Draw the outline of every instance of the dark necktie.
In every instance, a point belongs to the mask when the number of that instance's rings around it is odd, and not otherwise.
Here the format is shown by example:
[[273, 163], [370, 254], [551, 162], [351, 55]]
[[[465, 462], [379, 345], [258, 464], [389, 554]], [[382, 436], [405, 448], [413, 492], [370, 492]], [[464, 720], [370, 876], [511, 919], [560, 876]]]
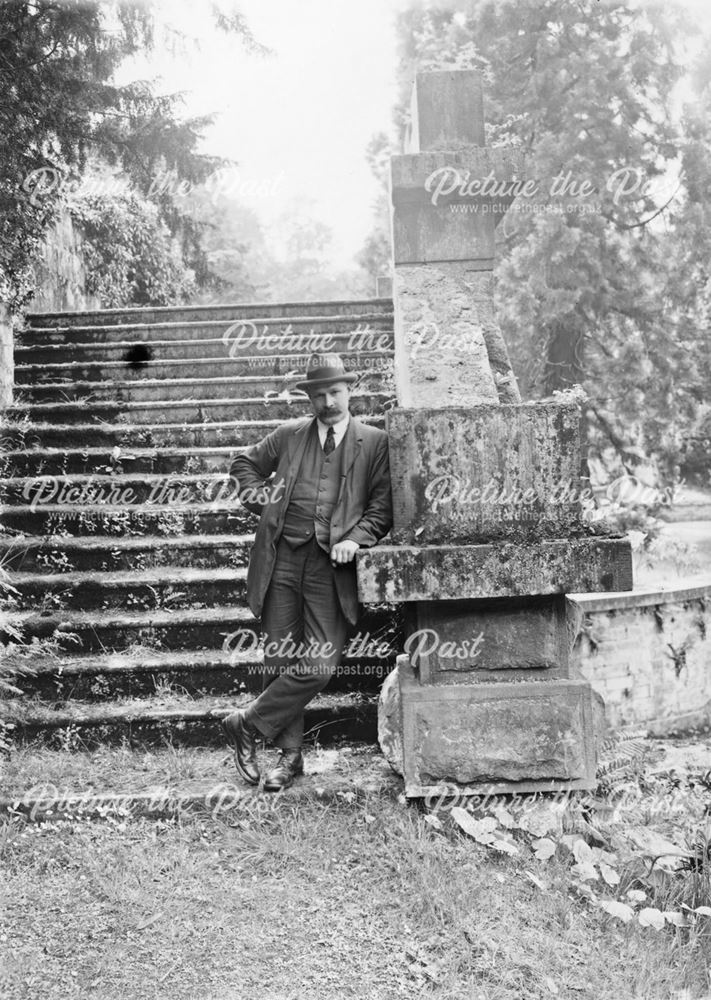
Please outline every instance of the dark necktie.
[[335, 447], [335, 436], [333, 427], [329, 426], [324, 444], [323, 449], [325, 455], [330, 455]]

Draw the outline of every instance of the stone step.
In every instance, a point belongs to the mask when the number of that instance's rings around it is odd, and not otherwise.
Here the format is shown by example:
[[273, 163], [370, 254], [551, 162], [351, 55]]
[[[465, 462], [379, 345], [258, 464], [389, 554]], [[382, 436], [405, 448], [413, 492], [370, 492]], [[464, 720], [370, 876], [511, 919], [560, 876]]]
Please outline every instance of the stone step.
[[[39, 364], [19, 364], [14, 368], [17, 388], [45, 383], [55, 383], [63, 379], [73, 382], [80, 381], [109, 381], [120, 387], [123, 378], [134, 382], [141, 372], [148, 379], [169, 379], [185, 377], [207, 378], [233, 376], [279, 375], [293, 372], [296, 377], [305, 371], [310, 355], [285, 354], [255, 355], [244, 357], [231, 357], [226, 353], [206, 357], [155, 359], [137, 368], [124, 361], [96, 360], [57, 362]], [[347, 372], [370, 375], [376, 372], [392, 372], [393, 351], [360, 352], [341, 355]]]
[[[193, 699], [175, 694], [170, 696], [96, 703], [70, 700], [58, 703], [15, 698], [6, 702], [5, 720], [14, 726], [13, 735], [18, 742], [39, 740], [67, 746], [93, 746], [126, 741], [132, 744], [152, 744], [169, 742], [175, 745], [225, 746], [220, 724], [221, 718], [253, 700], [251, 693], [233, 697], [205, 696]], [[305, 709], [305, 732], [311, 740], [316, 736], [321, 744], [337, 738], [373, 742], [377, 739], [377, 695], [352, 691], [347, 694], [320, 694]]]
[[[47, 612], [20, 610], [13, 614], [23, 632], [25, 639], [54, 637], [60, 650], [70, 655], [90, 653], [129, 652], [136, 647], [175, 651], [211, 649], [222, 645], [226, 636], [242, 628], [259, 628], [251, 612], [242, 604], [220, 607], [193, 607], [186, 610], [129, 610], [117, 609], [82, 611], [71, 608], [66, 610], [56, 609]], [[393, 626], [393, 610], [375, 606], [365, 610], [358, 623], [359, 631], [373, 635]]]
[[375, 311], [342, 316], [312, 316], [307, 313], [294, 317], [253, 317], [249, 319], [197, 319], [193, 321], [148, 323], [104, 324], [73, 324], [67, 327], [38, 326], [33, 324], [18, 332], [21, 348], [50, 348], [69, 349], [82, 345], [101, 349], [116, 343], [144, 343], [153, 346], [155, 341], [165, 342], [216, 339], [244, 343], [256, 351], [263, 350], [268, 340], [272, 345], [270, 352], [292, 344], [301, 344], [300, 351], [328, 352], [340, 349], [331, 337], [351, 338], [355, 349], [365, 349], [370, 341], [370, 333], [389, 333], [392, 347], [393, 314]]
[[[162, 692], [178, 691], [193, 697], [205, 695], [238, 695], [245, 692], [257, 694], [262, 690], [263, 658], [257, 630], [239, 635], [243, 651], [233, 648], [163, 652], [149, 649], [127, 653], [109, 653], [63, 658], [60, 665], [52, 658], [33, 660], [34, 675], [15, 676], [10, 672], [6, 678], [19, 689], [24, 697], [53, 701], [76, 699], [89, 702], [110, 701], [132, 697], [151, 697]], [[344, 657], [340, 671], [329, 682], [328, 691], [361, 690], [375, 692], [395, 665], [394, 655], [366, 657]]]
[[254, 538], [252, 533], [222, 534], [206, 535], [131, 536], [87, 535], [80, 537], [61, 535], [22, 535], [11, 537], [0, 537], [0, 564], [9, 572], [21, 572], [56, 573], [59, 582], [66, 571], [77, 570], [116, 571], [166, 566], [205, 568], [216, 566], [245, 567], [248, 562], [250, 548]]
[[38, 508], [49, 505], [125, 507], [146, 504], [156, 508], [168, 506], [176, 510], [186, 505], [211, 504], [216, 508], [236, 507], [235, 513], [243, 509], [238, 497], [239, 482], [226, 472], [187, 475], [134, 475], [130, 473], [85, 475], [81, 474], [28, 476], [0, 479], [0, 496], [7, 505]]
[[[66, 730], [61, 739], [120, 739], [128, 734], [160, 740], [175, 726], [187, 741], [210, 739], [221, 699], [230, 706], [261, 686], [258, 653], [233, 657], [220, 649], [224, 638], [239, 628], [259, 628], [245, 602], [246, 566], [256, 520], [231, 496], [205, 496], [205, 475], [225, 474], [236, 454], [291, 416], [310, 411], [306, 400], [289, 401], [286, 391], [305, 370], [312, 351], [335, 349], [359, 379], [352, 410], [378, 426], [392, 393], [393, 321], [391, 300], [370, 300], [359, 303], [288, 304], [33, 315], [19, 338], [16, 356], [16, 404], [3, 421], [0, 496], [12, 505], [3, 508], [0, 559], [18, 592], [15, 614], [26, 640], [54, 638], [44, 659], [34, 657], [35, 677], [19, 681], [27, 696], [14, 704], [17, 719], [24, 712], [20, 738]], [[360, 688], [374, 694], [390, 664], [380, 655], [367, 674], [363, 660], [345, 660], [353, 670], [332, 680], [333, 694], [316, 703], [344, 735], [358, 736], [359, 716], [342, 717], [353, 703], [338, 692]], [[79, 497], [25, 496], [36, 476], [58, 475], [58, 485], [79, 489]], [[136, 503], [80, 493], [98, 475], [102, 485], [134, 486]], [[375, 606], [359, 622], [360, 630], [393, 633], [393, 612]], [[180, 499], [165, 493], [165, 476], [180, 476]], [[142, 365], [138, 345], [144, 345], [155, 360]], [[375, 707], [371, 697], [370, 740], [375, 738]]]
[[[32, 423], [45, 425], [55, 422], [65, 426], [77, 423], [114, 422], [119, 418], [134, 424], [166, 424], [180, 422], [191, 423], [231, 421], [237, 416], [242, 420], [274, 419], [285, 420], [312, 412], [308, 399], [305, 395], [296, 393], [281, 398], [275, 391], [267, 391], [262, 397], [139, 401], [95, 400], [16, 404], [6, 410], [6, 419], [16, 423], [26, 417]], [[380, 412], [391, 397], [384, 393], [354, 393], [351, 397], [350, 410], [354, 416], [363, 416]]]
[[[277, 419], [255, 419], [216, 421], [208, 423], [196, 422], [131, 425], [127, 423], [107, 424], [80, 423], [74, 424], [44, 424], [6, 423], [2, 430], [1, 445], [10, 452], [41, 442], [42, 447], [64, 447], [68, 450], [79, 450], [80, 446], [112, 448], [119, 446], [129, 452], [134, 447], [208, 447], [216, 445], [231, 445], [234, 449], [258, 442], [283, 422]], [[384, 422], [382, 417], [362, 414], [364, 422], [380, 427]]]
[[69, 449], [77, 449], [80, 445], [109, 447], [120, 446], [130, 449], [133, 444], [140, 447], [170, 445], [186, 445], [208, 446], [212, 444], [231, 444], [235, 447], [249, 445], [259, 440], [279, 425], [279, 420], [261, 419], [217, 421], [210, 423], [185, 423], [145, 424], [137, 428], [129, 423], [105, 424], [82, 423], [72, 424], [18, 424], [7, 422], [2, 431], [2, 442], [6, 448], [41, 442], [43, 446], [65, 446]]
[[80, 536], [88, 532], [109, 538], [127, 534], [136, 536], [185, 534], [204, 535], [219, 535], [253, 529], [257, 523], [256, 518], [242, 507], [230, 504], [219, 507], [212, 504], [196, 505], [183, 504], [179, 506], [146, 504], [114, 506], [104, 505], [65, 504], [57, 505], [48, 504], [43, 506], [21, 506], [0, 508], [4, 529], [31, 535], [49, 535], [61, 532], [70, 535]]
[[31, 327], [67, 328], [76, 325], [100, 325], [105, 326], [130, 323], [147, 324], [166, 322], [186, 322], [264, 318], [291, 319], [306, 315], [313, 316], [344, 316], [379, 313], [392, 313], [393, 304], [390, 298], [371, 298], [359, 300], [336, 300], [281, 303], [246, 303], [110, 309], [70, 312], [32, 312], [27, 315], [26, 320]]
[[84, 611], [55, 609], [50, 611], [19, 611], [12, 614], [22, 628], [25, 639], [55, 637], [59, 650], [74, 655], [93, 652], [124, 652], [135, 646], [156, 648], [168, 650], [209, 649], [222, 644], [225, 635], [242, 627], [256, 627], [253, 614], [243, 605], [237, 606], [187, 609], [178, 611], [162, 610], [130, 610], [116, 609]]
[[[24, 384], [16, 392], [17, 401], [25, 405], [56, 402], [68, 405], [77, 400], [80, 404], [106, 401], [119, 405], [124, 401], [149, 402], [225, 400], [265, 398], [268, 394], [283, 393], [293, 384], [294, 379], [278, 374], [268, 375], [227, 376], [207, 378], [157, 379], [140, 377], [118, 381], [62, 381], [51, 383]], [[383, 367], [360, 377], [356, 392], [384, 392], [391, 373]]]
[[0, 469], [6, 478], [61, 474], [83, 474], [88, 476], [118, 472], [145, 473], [160, 475], [192, 473], [227, 473], [232, 460], [245, 448], [222, 445], [207, 447], [85, 447], [79, 448], [39, 446], [39, 440], [31, 442], [34, 447], [0, 452]]
[[60, 664], [52, 657], [33, 661], [34, 674], [30, 675], [8, 675], [8, 680], [22, 692], [23, 697], [53, 701], [76, 699], [89, 702], [110, 701], [133, 697], [151, 697], [160, 692], [179, 690], [193, 697], [205, 694], [237, 695], [246, 691], [259, 692], [264, 661], [258, 650], [251, 656], [220, 649], [163, 651], [138, 648], [130, 652], [115, 652], [63, 657]]
[[[393, 335], [385, 330], [376, 331], [373, 327], [329, 334], [273, 335], [262, 341], [263, 347], [251, 342], [250, 335], [239, 335], [239, 328], [233, 339], [229, 340], [231, 327], [226, 327], [224, 336], [189, 339], [159, 339], [158, 331], [148, 328], [139, 336], [124, 341], [50, 344], [45, 343], [14, 347], [14, 360], [16, 365], [39, 364], [54, 364], [58, 362], [73, 362], [78, 364], [115, 362], [134, 367], [143, 364], [179, 359], [189, 359], [209, 357], [249, 359], [279, 353], [282, 357], [299, 358], [312, 353], [328, 341], [330, 350], [347, 356], [364, 349], [376, 352], [393, 351]], [[283, 345], [276, 343], [280, 338], [284, 341]]]
[[24, 572], [12, 573], [12, 586], [18, 591], [16, 602], [20, 609], [35, 609], [40, 612], [54, 608], [92, 610], [122, 607], [142, 610], [165, 609], [176, 612], [208, 606], [242, 604], [246, 599], [246, 567], [210, 567], [206, 569], [191, 567], [159, 566], [142, 570], [96, 571], [82, 570], [43, 574]]

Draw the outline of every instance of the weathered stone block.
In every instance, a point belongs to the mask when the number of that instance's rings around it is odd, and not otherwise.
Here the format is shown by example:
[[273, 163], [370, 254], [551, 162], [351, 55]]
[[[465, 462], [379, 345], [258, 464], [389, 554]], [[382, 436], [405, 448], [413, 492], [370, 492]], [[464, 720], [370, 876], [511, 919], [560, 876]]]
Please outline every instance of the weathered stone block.
[[394, 274], [394, 298], [395, 380], [399, 405], [415, 408], [445, 406], [460, 406], [498, 402], [498, 393], [487, 350], [485, 327], [496, 328], [490, 276], [461, 262], [426, 266], [404, 266], [396, 268]]
[[628, 539], [591, 537], [576, 539], [558, 539], [524, 543], [501, 542], [474, 545], [414, 547], [376, 546], [356, 553], [359, 600], [365, 603], [398, 602], [440, 600], [449, 601], [466, 599], [543, 594], [588, 593], [603, 591], [624, 591], [633, 589], [631, 547]]
[[417, 73], [411, 98], [411, 129], [410, 142], [412, 150], [451, 150], [472, 145], [482, 147], [485, 143], [482, 78], [475, 70], [440, 70]]
[[422, 684], [534, 680], [564, 678], [568, 676], [568, 635], [566, 625], [566, 598], [561, 595], [533, 598], [511, 598], [483, 601], [425, 601], [407, 605], [406, 638], [404, 649]]
[[393, 208], [393, 259], [396, 266], [407, 263], [432, 263], [448, 261], [479, 261], [481, 269], [492, 270], [495, 253], [495, 228], [526, 183], [523, 179], [524, 159], [517, 150], [488, 149], [483, 147], [461, 152], [438, 152], [406, 154], [392, 158], [390, 183]]
[[564, 536], [583, 533], [582, 500], [592, 498], [584, 464], [581, 441], [582, 417], [578, 403], [543, 402], [509, 405], [483, 405], [455, 408], [393, 409], [385, 417], [390, 443], [390, 461], [394, 511], [393, 542], [409, 544], [442, 544], [488, 541], [500, 538], [521, 539]]
[[[380, 746], [384, 756], [395, 773], [403, 776], [404, 772], [402, 685], [402, 674], [412, 676], [412, 669], [407, 656], [400, 656], [396, 667], [386, 678], [381, 689], [378, 706], [378, 737]], [[610, 728], [606, 713], [605, 702], [595, 690], [591, 688], [594, 757], [597, 758], [598, 747], [610, 734]], [[482, 790], [477, 785], [475, 794], [481, 794]], [[540, 785], [536, 784], [532, 791], [540, 790]], [[446, 791], [448, 786], [443, 785], [442, 789]], [[510, 791], [509, 787], [505, 786], [504, 791]], [[517, 791], [525, 790], [520, 786]]]
[[493, 305], [493, 276], [466, 262], [450, 262], [433, 265], [402, 265], [395, 270], [394, 331], [396, 350], [395, 376], [399, 404], [415, 409], [442, 405], [460, 406], [499, 401], [507, 403], [520, 403], [520, 396], [504, 340], [497, 322]]
[[511, 684], [468, 684], [433, 686], [420, 686], [400, 657], [398, 663], [402, 718], [405, 790], [407, 796], [419, 796], [450, 782], [476, 793], [484, 784], [489, 790], [514, 791], [542, 788], [592, 788], [596, 784], [591, 689], [585, 681], [573, 680]]

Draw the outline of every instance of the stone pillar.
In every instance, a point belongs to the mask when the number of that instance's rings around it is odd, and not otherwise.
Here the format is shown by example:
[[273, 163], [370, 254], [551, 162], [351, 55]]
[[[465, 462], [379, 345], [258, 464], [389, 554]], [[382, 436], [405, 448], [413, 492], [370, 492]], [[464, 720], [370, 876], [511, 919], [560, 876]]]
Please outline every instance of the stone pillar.
[[593, 788], [596, 769], [591, 688], [570, 667], [565, 593], [632, 589], [630, 544], [621, 538], [591, 536], [582, 517], [582, 501], [588, 489], [580, 407], [576, 402], [551, 400], [522, 404], [493, 308], [494, 229], [523, 183], [523, 161], [515, 154], [485, 148], [480, 77], [469, 70], [417, 74], [409, 152], [392, 160], [395, 340], [397, 408], [387, 413], [394, 509], [393, 544], [365, 550], [357, 556], [359, 595], [364, 602], [405, 602], [407, 644], [385, 686], [379, 722], [383, 750], [404, 774], [406, 795], [420, 796], [452, 786], [469, 793]]
[[495, 251], [495, 229], [522, 182], [522, 157], [514, 150], [488, 150], [484, 144], [484, 123], [481, 81], [476, 71], [441, 71], [418, 74], [413, 91], [410, 153], [391, 159], [391, 181], [394, 273], [396, 384], [402, 406], [421, 407], [491, 402], [520, 402], [520, 395], [493, 307], [493, 271]]
[[13, 399], [14, 373], [14, 352], [12, 322], [8, 307], [0, 302], [0, 411], [12, 405]]

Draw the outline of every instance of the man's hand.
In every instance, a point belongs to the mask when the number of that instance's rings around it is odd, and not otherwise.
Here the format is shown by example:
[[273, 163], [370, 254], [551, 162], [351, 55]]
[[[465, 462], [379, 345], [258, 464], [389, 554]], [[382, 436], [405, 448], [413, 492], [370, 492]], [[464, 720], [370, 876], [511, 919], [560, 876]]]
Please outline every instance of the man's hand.
[[344, 564], [352, 561], [355, 553], [360, 547], [357, 543], [351, 540], [344, 540], [337, 543], [332, 547], [330, 556], [332, 564]]

